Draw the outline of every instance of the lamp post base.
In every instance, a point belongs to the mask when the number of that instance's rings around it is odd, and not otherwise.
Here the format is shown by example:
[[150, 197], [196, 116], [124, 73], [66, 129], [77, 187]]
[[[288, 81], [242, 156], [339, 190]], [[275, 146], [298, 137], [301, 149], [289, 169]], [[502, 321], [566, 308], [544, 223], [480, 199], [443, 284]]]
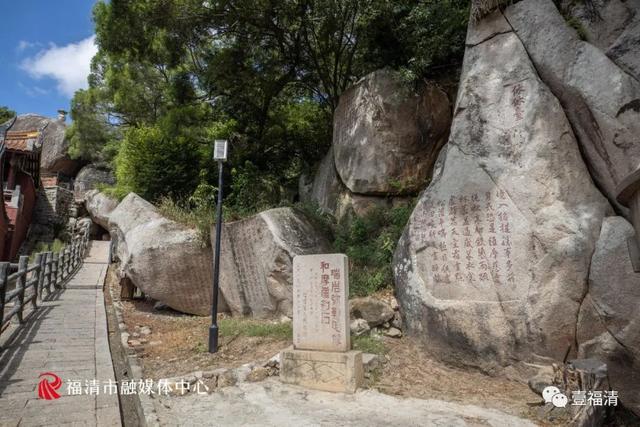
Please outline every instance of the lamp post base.
[[211, 325], [209, 329], [209, 353], [216, 353], [218, 349], [218, 326], [216, 325]]

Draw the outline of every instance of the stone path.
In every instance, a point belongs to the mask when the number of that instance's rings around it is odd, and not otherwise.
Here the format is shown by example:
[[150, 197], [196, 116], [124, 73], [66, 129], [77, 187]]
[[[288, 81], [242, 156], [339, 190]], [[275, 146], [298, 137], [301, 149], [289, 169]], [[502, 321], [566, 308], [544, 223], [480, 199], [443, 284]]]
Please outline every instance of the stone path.
[[[109, 260], [109, 242], [92, 241], [83, 266], [67, 284], [66, 289], [57, 291], [44, 301], [7, 348], [0, 352], [0, 426], [72, 425], [121, 426], [118, 398], [115, 393], [104, 393], [104, 386], [109, 380], [115, 382], [108, 341], [106, 318], [102, 288]], [[61, 397], [56, 400], [39, 400], [37, 390], [40, 374], [51, 371], [62, 379], [62, 385], [57, 391]], [[100, 385], [98, 395], [85, 385], [92, 380], [97, 380]], [[81, 385], [80, 394], [76, 395], [73, 387]]]
[[155, 406], [161, 425], [182, 426], [204, 425], [229, 427], [234, 426], [359, 426], [378, 427], [389, 426], [496, 427], [535, 427], [534, 422], [496, 410], [433, 399], [427, 400], [386, 395], [373, 390], [361, 390], [352, 395], [315, 391], [280, 383], [277, 379], [272, 378], [259, 383], [241, 383], [235, 386], [222, 388], [209, 395], [194, 395], [161, 397]]

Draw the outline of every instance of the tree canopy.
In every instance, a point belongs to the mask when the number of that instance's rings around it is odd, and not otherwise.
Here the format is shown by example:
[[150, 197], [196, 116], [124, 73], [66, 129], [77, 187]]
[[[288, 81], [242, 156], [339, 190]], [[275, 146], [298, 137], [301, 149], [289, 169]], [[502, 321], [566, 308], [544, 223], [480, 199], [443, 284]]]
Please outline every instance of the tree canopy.
[[135, 191], [152, 201], [164, 196], [193, 201], [215, 183], [215, 166], [210, 157], [214, 138], [230, 138], [231, 187], [230, 201], [238, 211], [249, 212], [291, 199], [299, 174], [309, 169], [326, 152], [331, 140], [332, 114], [343, 91], [361, 77], [378, 68], [389, 67], [403, 71], [408, 81], [457, 72], [463, 50], [470, 1], [442, 0], [115, 0], [98, 2], [93, 10], [99, 51], [92, 63], [88, 89], [76, 92], [71, 109], [73, 123], [68, 131], [74, 156], [89, 161], [111, 161], [115, 164], [119, 192]]
[[12, 118], [16, 116], [16, 112], [12, 110], [5, 106], [0, 106], [0, 123], [3, 123]]

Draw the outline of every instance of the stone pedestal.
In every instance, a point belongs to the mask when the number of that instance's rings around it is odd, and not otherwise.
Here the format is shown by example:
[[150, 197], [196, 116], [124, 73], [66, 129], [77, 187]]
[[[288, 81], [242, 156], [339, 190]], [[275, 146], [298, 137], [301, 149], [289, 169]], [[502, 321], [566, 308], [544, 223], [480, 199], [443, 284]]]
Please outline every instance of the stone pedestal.
[[289, 347], [281, 352], [280, 379], [284, 382], [314, 389], [335, 392], [354, 393], [358, 387], [362, 385], [364, 376], [362, 357], [362, 351], [335, 352], [300, 350]]

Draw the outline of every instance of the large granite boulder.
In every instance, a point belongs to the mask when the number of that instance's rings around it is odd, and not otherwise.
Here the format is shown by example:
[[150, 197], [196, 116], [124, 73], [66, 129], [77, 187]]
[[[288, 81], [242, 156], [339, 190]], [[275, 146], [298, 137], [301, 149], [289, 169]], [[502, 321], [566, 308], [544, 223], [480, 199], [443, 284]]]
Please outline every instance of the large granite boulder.
[[111, 185], [115, 184], [115, 178], [111, 169], [105, 166], [95, 164], [91, 164], [83, 167], [77, 174], [74, 181], [74, 195], [76, 199], [83, 199], [86, 193], [97, 188], [98, 185], [102, 184]]
[[25, 131], [38, 130], [43, 132], [43, 144], [41, 156], [41, 163], [42, 172], [51, 173], [61, 173], [66, 175], [73, 176], [78, 169], [79, 163], [75, 160], [70, 158], [68, 153], [69, 143], [65, 136], [66, 128], [65, 122], [60, 119], [55, 119], [35, 114], [24, 114], [16, 117], [14, 122], [9, 129], [11, 131]]
[[109, 214], [118, 206], [118, 202], [116, 199], [112, 198], [97, 190], [91, 190], [86, 193], [84, 197], [85, 199], [85, 207], [91, 218], [95, 223], [108, 230], [109, 226]]
[[[198, 315], [209, 315], [211, 310], [212, 270], [212, 250], [202, 240], [201, 234], [196, 230], [163, 217], [154, 206], [134, 193], [130, 193], [109, 215], [109, 228], [114, 245], [114, 259], [120, 262], [120, 273], [151, 298], [163, 302], [175, 310]], [[221, 312], [225, 309], [224, 300], [220, 299]]]
[[581, 29], [581, 34], [585, 36], [586, 41], [599, 48], [620, 67], [640, 81], [640, 0], [596, 0], [584, 1], [562, 0], [561, 5], [562, 15], [568, 18]]
[[623, 217], [609, 217], [604, 220], [590, 268], [589, 288], [582, 304], [578, 320], [577, 333], [577, 340], [579, 347], [579, 356], [584, 358], [591, 357], [607, 362], [610, 383], [613, 390], [619, 391], [620, 400], [625, 406], [640, 415], [640, 319], [637, 314], [640, 297], [640, 274], [634, 271], [629, 255], [628, 240], [634, 236], [634, 228]]
[[[280, 314], [292, 317], [292, 260], [294, 256], [327, 252], [330, 248], [329, 242], [301, 212], [290, 208], [277, 208], [265, 211], [246, 219], [224, 224], [222, 239], [220, 289], [231, 312], [237, 315], [248, 315], [261, 318], [271, 317]], [[215, 241], [215, 228], [211, 234], [212, 245]]]
[[584, 164], [571, 127], [558, 100], [540, 79], [523, 45], [499, 11], [470, 26], [459, 91], [449, 142], [439, 157], [431, 184], [422, 194], [399, 243], [393, 260], [396, 290], [408, 332], [425, 343], [432, 353], [450, 362], [476, 366], [489, 371], [521, 361], [542, 362], [561, 361], [567, 353], [575, 356], [575, 326], [581, 301], [586, 292], [590, 261], [604, 216], [611, 208], [594, 185]]
[[438, 152], [446, 140], [451, 118], [450, 106], [446, 93], [432, 83], [424, 83], [415, 91], [404, 85], [392, 71], [380, 70], [366, 76], [342, 94], [334, 115], [333, 149], [336, 170], [342, 181], [352, 193], [375, 195], [406, 194], [417, 193], [423, 186], [430, 173]]
[[[587, 42], [580, 40], [576, 31], [567, 24], [552, 0], [529, 0], [516, 3], [504, 10], [505, 17], [522, 42], [540, 76], [561, 102], [575, 132], [593, 176], [609, 200], [615, 203], [618, 183], [640, 167], [640, 145], [638, 137], [640, 133], [640, 81], [624, 71], [599, 48]], [[618, 205], [620, 212], [627, 211]]]

